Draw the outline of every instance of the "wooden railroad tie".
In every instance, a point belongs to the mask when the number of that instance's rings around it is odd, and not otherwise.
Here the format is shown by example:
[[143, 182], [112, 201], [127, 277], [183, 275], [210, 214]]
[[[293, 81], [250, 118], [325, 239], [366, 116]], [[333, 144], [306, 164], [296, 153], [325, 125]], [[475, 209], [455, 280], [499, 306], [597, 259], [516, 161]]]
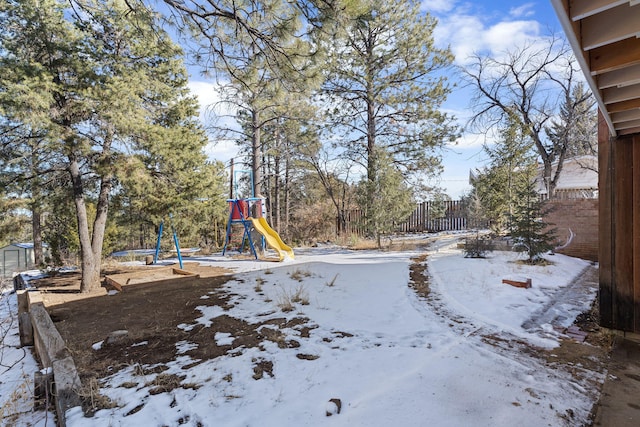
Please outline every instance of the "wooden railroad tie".
[[515, 287], [528, 289], [526, 288], [531, 288], [532, 284], [532, 280], [530, 278], [523, 282], [521, 281], [510, 280], [508, 279], [503, 279], [502, 282], [504, 284], [508, 284]]

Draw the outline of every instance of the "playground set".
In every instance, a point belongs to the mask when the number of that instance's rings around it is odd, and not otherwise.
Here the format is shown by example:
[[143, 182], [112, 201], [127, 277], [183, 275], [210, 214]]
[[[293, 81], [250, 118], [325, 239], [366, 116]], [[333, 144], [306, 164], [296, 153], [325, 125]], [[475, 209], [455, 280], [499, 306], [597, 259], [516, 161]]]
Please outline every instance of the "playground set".
[[[227, 199], [229, 206], [229, 214], [223, 250], [223, 257], [231, 245], [234, 235], [240, 234], [236, 230], [241, 230], [241, 237], [237, 246], [239, 252], [241, 253], [247, 244], [255, 259], [259, 259], [258, 250], [264, 254], [266, 245], [273, 249], [278, 255], [279, 261], [294, 258], [294, 253], [291, 247], [285, 244], [277, 232], [271, 228], [266, 219], [266, 199], [255, 196], [253, 177], [252, 171], [242, 170], [233, 170], [233, 162], [232, 165], [230, 191], [231, 198]], [[251, 197], [239, 197], [240, 174], [245, 174], [249, 179]]]
[[[294, 259], [294, 253], [292, 248], [285, 244], [277, 232], [272, 229], [264, 217], [264, 213], [262, 208], [264, 205], [264, 199], [252, 197], [251, 198], [235, 199], [228, 199], [230, 210], [226, 233], [225, 244], [223, 250], [224, 256], [232, 241], [234, 234], [234, 224], [241, 225], [242, 235], [238, 247], [239, 252], [242, 252], [244, 248], [248, 244], [250, 250], [256, 259], [258, 259], [258, 248], [262, 254], [266, 245], [275, 250], [278, 255], [280, 262], [287, 258]], [[260, 238], [256, 239], [254, 231], [259, 234]]]
[[[266, 199], [253, 196], [254, 189], [252, 171], [232, 170], [231, 177], [231, 198], [227, 199], [229, 206], [229, 216], [226, 229], [225, 242], [222, 253], [223, 257], [233, 245], [241, 254], [246, 246], [257, 260], [260, 254], [264, 254], [266, 246], [270, 247], [277, 253], [279, 261], [294, 258], [294, 253], [291, 247], [285, 244], [277, 232], [271, 228], [266, 219]], [[154, 251], [148, 250], [140, 250], [116, 252], [111, 255], [118, 256], [143, 255], [148, 257], [151, 264], [151, 253], [153, 253], [153, 264], [157, 264], [161, 249], [161, 242], [164, 230], [164, 219], [159, 224], [156, 246]], [[238, 197], [239, 192], [237, 174], [247, 174], [250, 180], [251, 197]], [[179, 239], [173, 223], [173, 217], [169, 213], [169, 220], [180, 269], [183, 269], [183, 250], [181, 250]], [[191, 248], [185, 252], [192, 253], [198, 250], [198, 248]], [[239, 238], [235, 245], [233, 240], [234, 236]]]

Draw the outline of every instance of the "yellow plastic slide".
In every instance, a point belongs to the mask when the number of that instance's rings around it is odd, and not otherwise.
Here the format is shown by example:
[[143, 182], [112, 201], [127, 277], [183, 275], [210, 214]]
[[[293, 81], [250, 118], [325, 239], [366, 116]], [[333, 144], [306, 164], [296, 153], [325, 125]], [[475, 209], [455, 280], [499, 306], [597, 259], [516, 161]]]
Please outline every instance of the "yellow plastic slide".
[[265, 218], [249, 218], [251, 221], [254, 227], [260, 234], [264, 236], [268, 246], [274, 249], [278, 254], [281, 262], [286, 256], [294, 260], [294, 253], [291, 247], [285, 244], [280, 237], [277, 232], [270, 227]]

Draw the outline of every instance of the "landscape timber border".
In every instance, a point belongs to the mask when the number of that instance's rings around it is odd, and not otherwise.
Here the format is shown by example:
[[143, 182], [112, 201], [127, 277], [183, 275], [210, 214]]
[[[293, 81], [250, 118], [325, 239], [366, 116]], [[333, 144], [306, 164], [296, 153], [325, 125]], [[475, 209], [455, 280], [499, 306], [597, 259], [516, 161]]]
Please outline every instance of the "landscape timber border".
[[[62, 337], [56, 328], [45, 307], [40, 292], [33, 288], [29, 288], [20, 274], [14, 277], [14, 288], [17, 294], [20, 341], [22, 346], [34, 346], [36, 355], [44, 371], [50, 372], [51, 376], [44, 374], [46, 390], [52, 395], [57, 418], [57, 426], [66, 427], [66, 411], [73, 407], [81, 406], [81, 399], [80, 394], [82, 386], [73, 358]], [[35, 378], [41, 377], [34, 373]]]

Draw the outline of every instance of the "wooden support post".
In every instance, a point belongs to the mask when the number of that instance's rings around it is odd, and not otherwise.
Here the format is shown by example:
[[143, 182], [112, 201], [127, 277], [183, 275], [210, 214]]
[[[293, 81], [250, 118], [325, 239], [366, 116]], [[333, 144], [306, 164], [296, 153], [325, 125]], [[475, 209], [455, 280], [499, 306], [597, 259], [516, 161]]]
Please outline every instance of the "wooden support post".
[[36, 371], [34, 375], [34, 410], [48, 409], [48, 406], [54, 401], [53, 386], [53, 374], [51, 370], [44, 370], [40, 371]]
[[598, 110], [598, 131], [599, 199], [598, 259], [599, 265], [599, 301], [600, 325], [607, 328], [614, 328], [613, 311], [613, 266], [614, 262], [613, 255], [613, 232], [612, 209], [613, 204], [612, 183], [614, 177], [612, 161], [613, 146], [608, 127], [602, 113]]
[[105, 276], [105, 280], [107, 284], [115, 288], [117, 291], [122, 292], [123, 290], [123, 288], [121, 284], [113, 278], [109, 276]]
[[29, 312], [23, 312], [18, 315], [19, 329], [20, 342], [21, 346], [30, 346], [34, 345], [34, 338], [33, 329]]

